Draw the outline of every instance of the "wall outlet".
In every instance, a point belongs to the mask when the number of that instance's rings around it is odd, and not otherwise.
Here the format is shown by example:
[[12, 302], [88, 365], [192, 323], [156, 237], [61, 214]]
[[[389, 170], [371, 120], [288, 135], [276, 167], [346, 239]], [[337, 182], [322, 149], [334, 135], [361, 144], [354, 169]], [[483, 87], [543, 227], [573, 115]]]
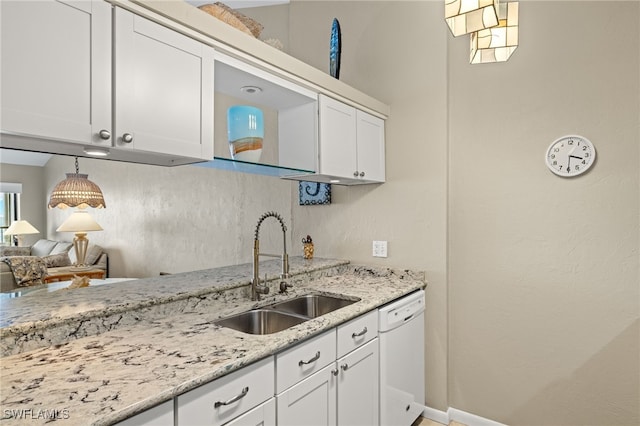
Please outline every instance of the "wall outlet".
[[387, 241], [373, 241], [373, 257], [381, 257], [386, 258], [387, 256]]

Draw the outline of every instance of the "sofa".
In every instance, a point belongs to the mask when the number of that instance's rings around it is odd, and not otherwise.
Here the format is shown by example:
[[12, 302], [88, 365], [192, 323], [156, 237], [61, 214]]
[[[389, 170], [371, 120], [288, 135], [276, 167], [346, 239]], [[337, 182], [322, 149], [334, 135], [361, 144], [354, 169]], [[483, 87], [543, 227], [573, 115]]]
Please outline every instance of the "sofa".
[[[10, 258], [16, 256], [33, 256], [41, 259], [43, 262], [37, 261], [41, 264], [46, 268], [46, 274], [51, 274], [68, 270], [76, 263], [77, 259], [72, 242], [46, 240], [48, 239], [40, 239], [32, 247], [10, 247], [4, 246], [0, 247], [0, 259], [7, 257]], [[100, 246], [96, 245], [90, 244], [86, 253], [85, 263], [92, 268], [105, 270], [105, 277], [108, 272], [108, 258], [107, 254]], [[26, 285], [18, 285], [11, 268], [3, 259], [0, 263], [0, 292], [10, 292]]]

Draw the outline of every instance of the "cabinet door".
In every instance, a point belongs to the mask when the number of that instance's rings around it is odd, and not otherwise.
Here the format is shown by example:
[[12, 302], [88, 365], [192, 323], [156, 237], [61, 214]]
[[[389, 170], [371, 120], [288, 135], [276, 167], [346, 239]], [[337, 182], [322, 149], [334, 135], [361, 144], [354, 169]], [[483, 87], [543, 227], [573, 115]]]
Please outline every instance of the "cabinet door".
[[277, 422], [279, 426], [323, 426], [336, 425], [336, 377], [332, 374], [335, 369], [335, 362], [290, 388], [277, 396]]
[[271, 399], [226, 424], [225, 426], [276, 426], [276, 415], [275, 398], [271, 398]]
[[214, 90], [213, 49], [199, 42], [125, 10], [115, 8], [115, 77], [115, 146], [171, 155], [207, 159], [213, 159], [213, 94]]
[[269, 357], [208, 383], [187, 392], [177, 397], [176, 410], [176, 423], [181, 426], [196, 426], [200, 425], [219, 426], [227, 423], [273, 397], [274, 391], [274, 366], [273, 357]]
[[377, 338], [342, 358], [337, 361], [339, 370], [337, 392], [338, 397], [337, 412], [337, 424], [348, 426], [362, 425], [366, 426], [379, 424], [379, 375], [378, 371], [379, 361], [378, 342]]
[[356, 112], [354, 108], [320, 94], [319, 99], [319, 166], [320, 174], [349, 178], [354, 178], [357, 171], [356, 128]]
[[116, 426], [174, 426], [174, 420], [173, 399], [166, 402], [149, 409], [141, 413], [116, 424]]
[[90, 1], [43, 1], [0, 1], [1, 29], [1, 42], [2, 132], [6, 133], [87, 144], [94, 143], [110, 145], [110, 141], [100, 139], [100, 130], [111, 131], [111, 6], [102, 0]]
[[384, 120], [359, 110], [356, 111], [357, 125], [357, 169], [359, 173], [359, 177], [368, 181], [385, 182], [385, 145]]

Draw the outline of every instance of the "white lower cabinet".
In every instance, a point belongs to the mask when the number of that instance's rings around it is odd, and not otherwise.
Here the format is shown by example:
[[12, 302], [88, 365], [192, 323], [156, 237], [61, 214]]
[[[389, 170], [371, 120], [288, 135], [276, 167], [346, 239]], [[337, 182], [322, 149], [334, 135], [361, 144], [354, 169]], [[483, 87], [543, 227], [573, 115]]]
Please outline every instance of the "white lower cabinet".
[[377, 312], [373, 312], [357, 318], [337, 328], [288, 350], [276, 356], [277, 421], [279, 426], [318, 425], [370, 426], [379, 424], [379, 360], [377, 334]]
[[338, 376], [337, 393], [337, 424], [347, 426], [370, 426], [379, 424], [379, 395], [378, 364], [379, 360], [378, 341], [374, 340], [355, 350], [337, 361]]
[[277, 425], [282, 426], [307, 426], [316, 425], [329, 426], [337, 424], [336, 408], [337, 402], [336, 393], [335, 362], [288, 389], [277, 396]]
[[183, 426], [211, 425], [218, 426], [230, 422], [273, 397], [274, 391], [274, 364], [273, 357], [269, 357], [234, 372], [183, 394], [177, 397], [176, 410], [176, 425]]
[[244, 414], [229, 422], [225, 426], [276, 426], [276, 398], [272, 398], [264, 403]]
[[174, 400], [172, 399], [156, 406], [116, 424], [118, 426], [174, 426]]

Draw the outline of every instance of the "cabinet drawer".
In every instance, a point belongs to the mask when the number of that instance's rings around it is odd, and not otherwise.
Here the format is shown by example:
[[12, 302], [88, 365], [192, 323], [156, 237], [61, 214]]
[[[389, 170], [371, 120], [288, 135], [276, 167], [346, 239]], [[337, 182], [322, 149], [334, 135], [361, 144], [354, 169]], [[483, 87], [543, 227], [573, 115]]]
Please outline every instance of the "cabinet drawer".
[[342, 325], [337, 328], [337, 357], [339, 358], [368, 342], [377, 336], [378, 332], [378, 312], [374, 310]]
[[274, 365], [273, 356], [263, 360], [209, 383], [197, 388], [177, 397], [177, 425], [222, 425], [272, 397], [274, 392]]
[[321, 369], [336, 360], [336, 336], [335, 328], [323, 334], [304, 342], [294, 347], [276, 355], [276, 393], [280, 393], [294, 384]]

